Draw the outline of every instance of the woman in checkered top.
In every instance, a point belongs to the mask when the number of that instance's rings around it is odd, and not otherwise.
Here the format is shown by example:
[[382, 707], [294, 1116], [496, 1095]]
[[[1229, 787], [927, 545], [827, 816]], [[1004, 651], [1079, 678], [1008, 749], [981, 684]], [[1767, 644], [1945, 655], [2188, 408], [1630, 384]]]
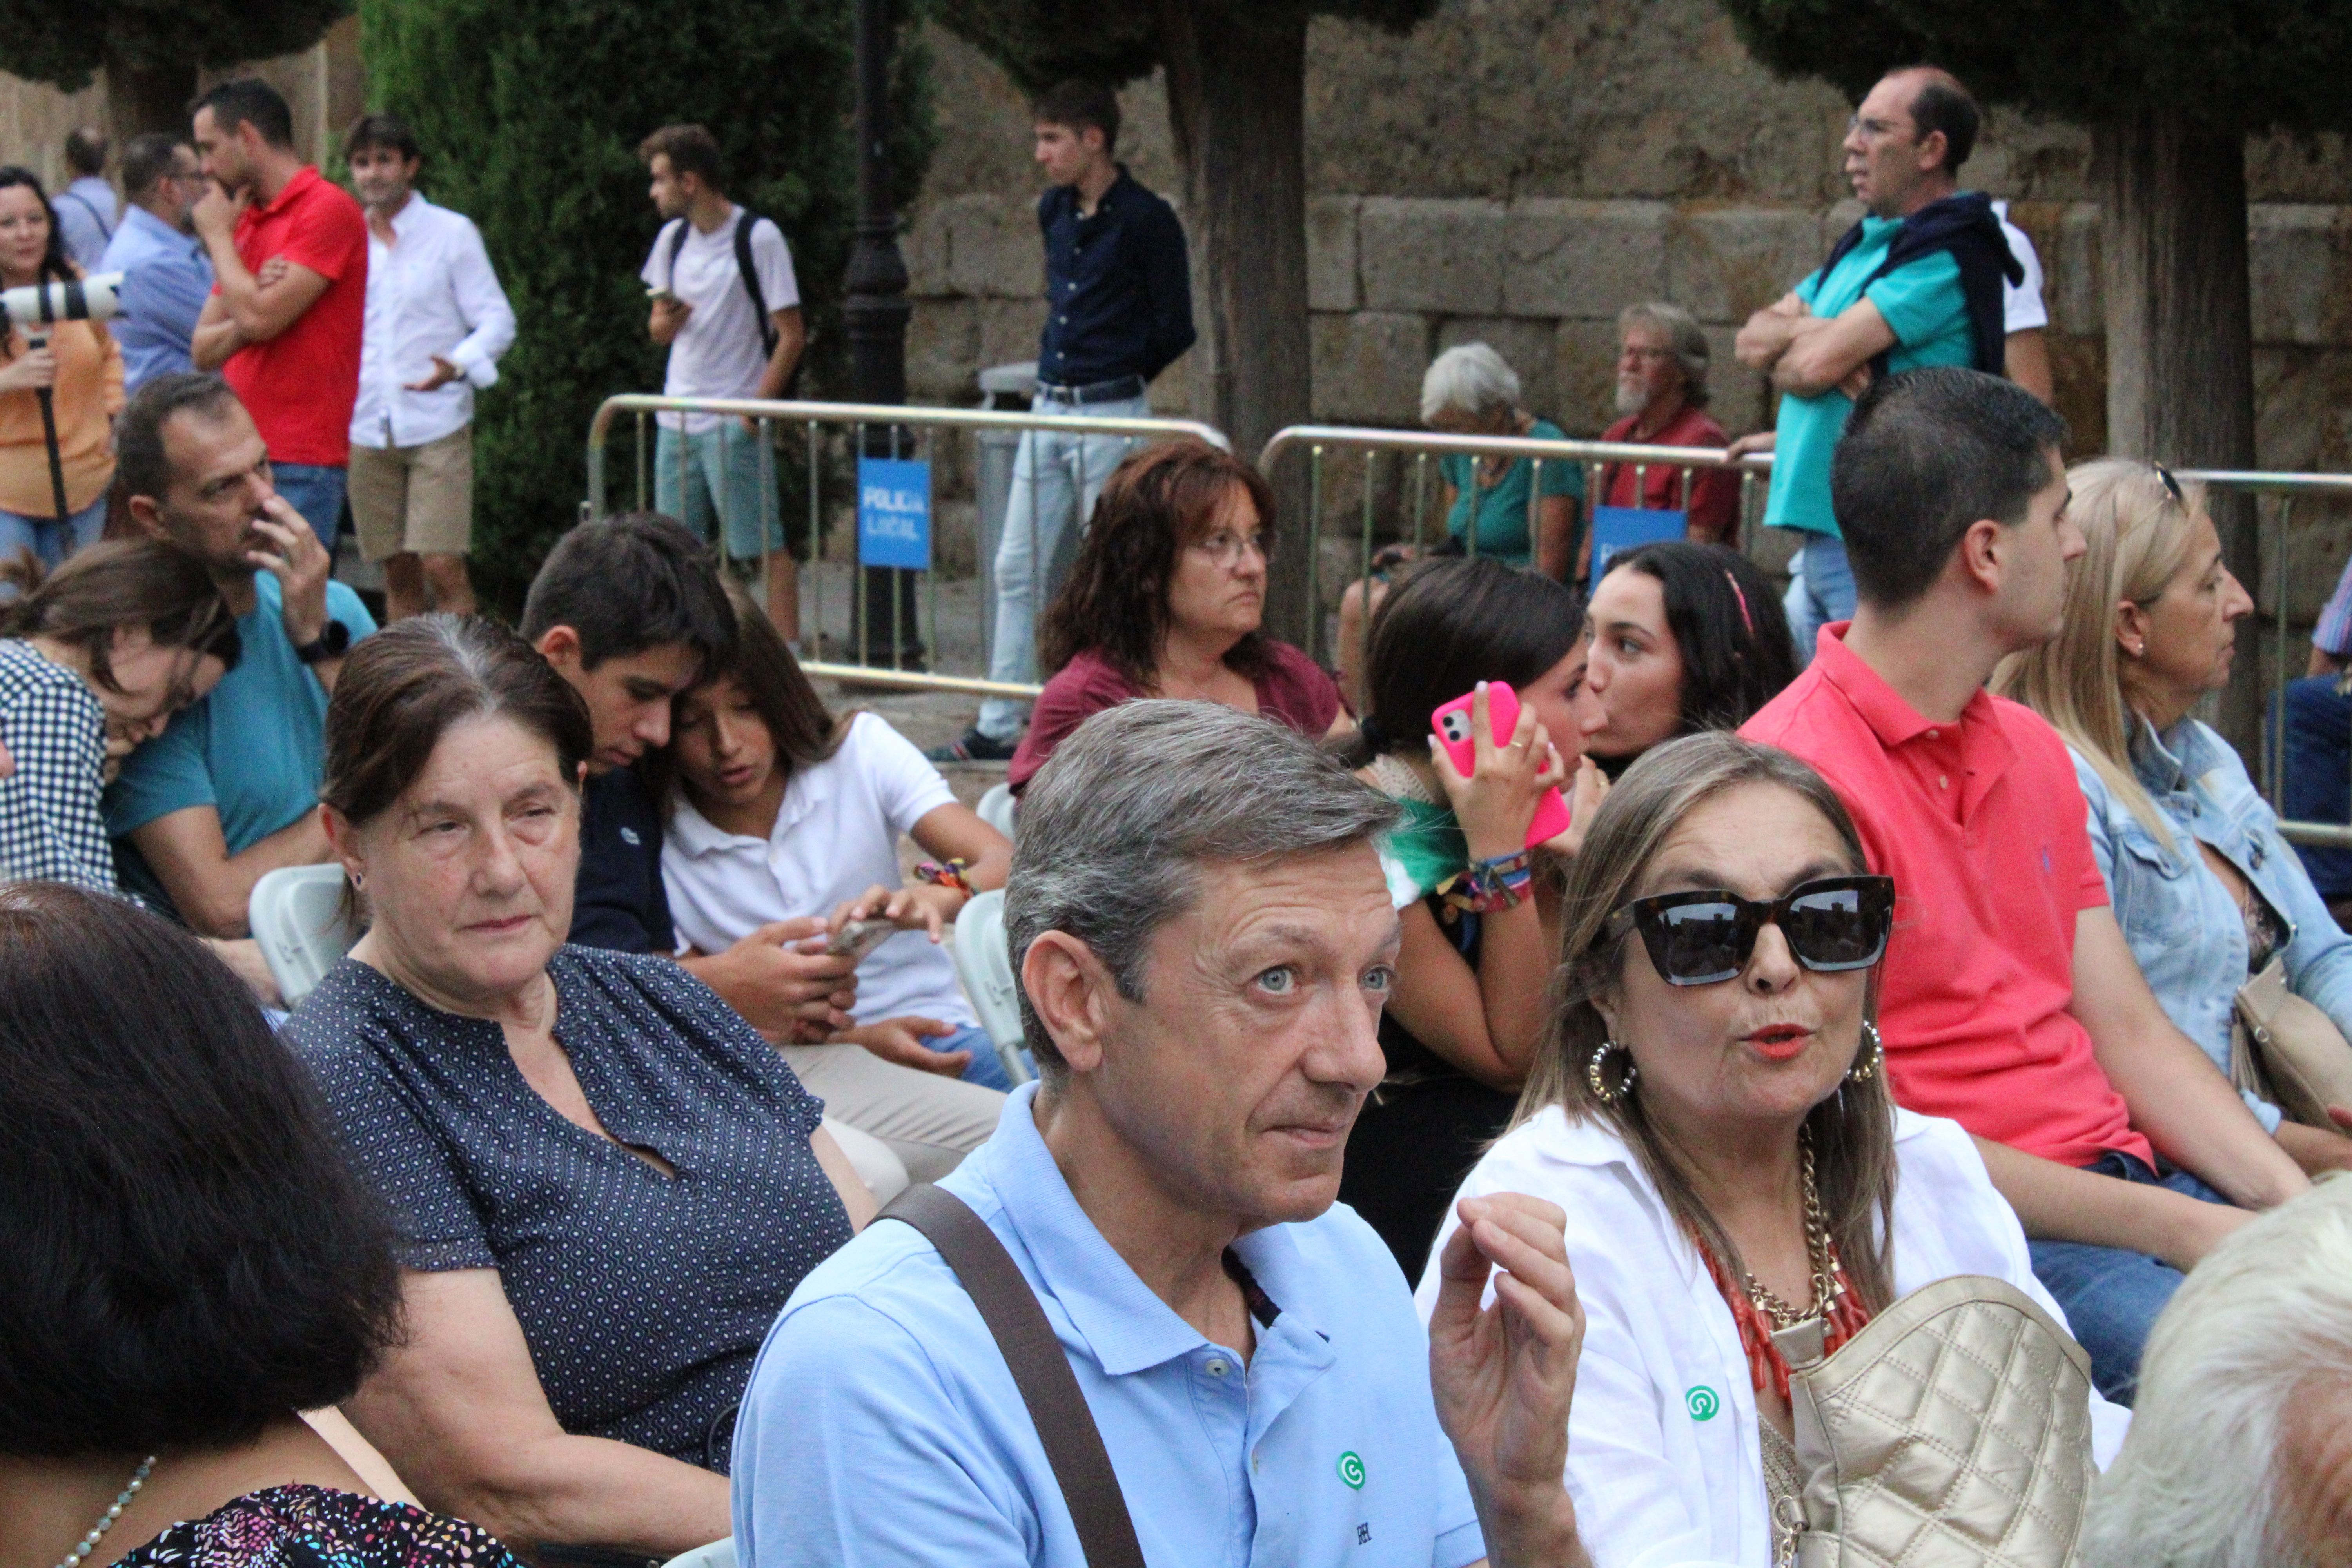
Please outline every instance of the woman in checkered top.
[[46, 576], [28, 552], [0, 561], [0, 585], [14, 585], [14, 595], [0, 602], [0, 731], [16, 765], [0, 782], [0, 879], [68, 881], [111, 893], [117, 887], [113, 854], [100, 815], [100, 792], [123, 756], [163, 728], [173, 712], [208, 693], [240, 657], [236, 623], [203, 563], [166, 544], [130, 540], [87, 548]]

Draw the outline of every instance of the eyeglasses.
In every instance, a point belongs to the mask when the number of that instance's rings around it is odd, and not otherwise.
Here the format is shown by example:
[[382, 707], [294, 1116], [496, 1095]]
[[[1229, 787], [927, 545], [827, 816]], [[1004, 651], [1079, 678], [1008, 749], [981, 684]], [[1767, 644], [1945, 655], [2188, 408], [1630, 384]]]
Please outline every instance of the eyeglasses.
[[2166, 465], [2159, 462], [2151, 465], [2175, 502], [2185, 507], [2187, 503], [2183, 490], [2174, 475]]
[[1237, 563], [1244, 551], [1255, 553], [1261, 562], [1271, 562], [1274, 546], [1272, 538], [1264, 531], [1244, 535], [1222, 531], [1194, 542], [1190, 547], [1204, 553], [1213, 563], [1221, 568], [1229, 568]]
[[1745, 971], [1763, 926], [1777, 923], [1797, 961], [1810, 971], [1833, 973], [1869, 968], [1882, 959], [1891, 932], [1895, 888], [1890, 877], [1865, 875], [1815, 879], [1800, 885], [1778, 900], [1749, 900], [1724, 889], [1679, 891], [1633, 900], [1611, 913], [1594, 944], [1617, 940], [1630, 928], [1638, 931], [1655, 970], [1671, 984], [1686, 987], [1731, 980]]
[[1629, 358], [1650, 362], [1664, 361], [1675, 358], [1677, 354], [1674, 349], [1664, 347], [1649, 347], [1627, 344], [1621, 351], [1620, 361]]

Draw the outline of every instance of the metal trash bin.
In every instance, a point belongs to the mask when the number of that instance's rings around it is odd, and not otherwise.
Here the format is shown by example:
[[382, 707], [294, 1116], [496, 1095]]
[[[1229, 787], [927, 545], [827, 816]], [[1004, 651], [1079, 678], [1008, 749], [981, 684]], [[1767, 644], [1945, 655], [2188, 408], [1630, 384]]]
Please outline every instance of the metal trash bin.
[[[992, 650], [995, 616], [993, 566], [1009, 506], [1016, 454], [1022, 437], [1019, 431], [983, 429], [976, 432], [978, 526], [976, 568], [982, 613], [982, 648], [983, 658]], [[1024, 412], [1032, 406], [1036, 382], [1035, 361], [990, 367], [978, 373], [982, 408]]]

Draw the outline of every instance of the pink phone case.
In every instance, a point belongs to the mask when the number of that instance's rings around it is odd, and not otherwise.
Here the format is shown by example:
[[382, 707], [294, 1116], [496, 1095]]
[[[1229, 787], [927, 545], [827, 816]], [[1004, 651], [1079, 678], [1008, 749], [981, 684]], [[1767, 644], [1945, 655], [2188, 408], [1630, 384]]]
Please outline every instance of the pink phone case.
[[[1431, 714], [1432, 728], [1459, 773], [1468, 777], [1475, 772], [1475, 752], [1472, 732], [1474, 692], [1442, 705]], [[1540, 844], [1566, 831], [1571, 825], [1571, 811], [1558, 787], [1548, 790], [1538, 805], [1526, 841], [1530, 846]], [[1490, 722], [1493, 742], [1499, 746], [1507, 743], [1517, 724], [1520, 703], [1507, 682], [1488, 683]]]

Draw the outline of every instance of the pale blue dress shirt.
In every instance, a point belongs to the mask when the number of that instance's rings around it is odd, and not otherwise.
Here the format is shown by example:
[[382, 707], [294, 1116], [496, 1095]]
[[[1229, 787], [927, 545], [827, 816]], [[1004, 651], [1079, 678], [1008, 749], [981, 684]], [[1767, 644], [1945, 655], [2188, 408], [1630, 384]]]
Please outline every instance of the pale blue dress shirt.
[[122, 351], [127, 395], [155, 377], [192, 371], [190, 344], [199, 315], [215, 284], [215, 272], [200, 240], [174, 229], [135, 203], [128, 208], [96, 271], [125, 274], [119, 296], [121, 310], [110, 327]]
[[[1109, 1246], [1077, 1204], [1037, 1131], [1032, 1083], [1010, 1097], [995, 1135], [941, 1184], [981, 1214], [1037, 1294], [1099, 1428], [1151, 1568], [1459, 1568], [1486, 1555], [1465, 1479], [1433, 1409], [1425, 1337], [1405, 1282], [1378, 1236], [1348, 1207], [1243, 1237], [1232, 1251], [1265, 1295], [1251, 1359], [1207, 1341], [1160, 1300]], [[908, 1225], [881, 1221], [809, 1274], [795, 1290], [758, 1358], [735, 1434], [733, 1520], [739, 1561], [748, 1568], [1085, 1567], [1079, 1541], [1030, 1415], [975, 1307], [936, 1250]]]

